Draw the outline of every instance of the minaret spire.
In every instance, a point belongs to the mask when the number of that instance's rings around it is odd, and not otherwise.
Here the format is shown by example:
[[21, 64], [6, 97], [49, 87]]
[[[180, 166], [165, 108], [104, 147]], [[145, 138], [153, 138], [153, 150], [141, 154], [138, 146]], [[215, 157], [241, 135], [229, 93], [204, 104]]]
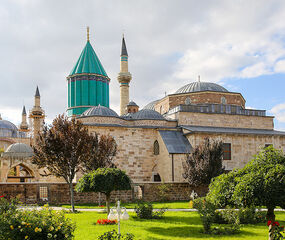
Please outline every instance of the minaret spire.
[[[38, 133], [41, 131], [43, 124], [45, 116], [44, 110], [41, 108], [40, 103], [40, 94], [38, 86], [37, 85], [34, 101], [34, 106], [30, 112], [29, 118], [30, 117], [33, 121], [32, 128], [33, 126], [33, 135], [34, 145], [36, 142], [36, 138], [38, 137]], [[26, 109], [23, 109], [23, 113], [24, 111]]]
[[120, 67], [120, 71], [118, 75], [118, 80], [120, 84], [120, 115], [124, 115], [125, 114], [127, 110], [127, 106], [129, 102], [129, 84], [132, 78], [132, 77], [129, 71], [128, 70], [128, 55], [125, 41], [124, 34], [122, 38], [121, 58]]
[[25, 106], [23, 106], [22, 115], [22, 121], [20, 125], [19, 129], [21, 132], [25, 132], [29, 131], [27, 121], [27, 117], [26, 110]]
[[87, 41], [89, 41], [89, 35], [90, 33], [89, 32], [90, 30], [88, 25], [87, 27]]

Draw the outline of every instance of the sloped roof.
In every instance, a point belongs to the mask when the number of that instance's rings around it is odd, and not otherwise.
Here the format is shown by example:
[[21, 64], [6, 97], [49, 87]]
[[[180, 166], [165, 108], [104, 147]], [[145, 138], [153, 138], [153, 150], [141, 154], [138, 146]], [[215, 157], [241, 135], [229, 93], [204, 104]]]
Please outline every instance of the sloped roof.
[[195, 126], [183, 125], [181, 127], [192, 132], [196, 132], [215, 133], [219, 133], [238, 134], [246, 134], [265, 135], [280, 135], [285, 136], [285, 132], [281, 131], [272, 130], [260, 129], [239, 128], [235, 128], [217, 127], [197, 126]]
[[93, 48], [89, 41], [88, 40], [83, 50], [82, 51], [80, 56], [77, 62], [70, 73], [70, 75], [86, 73], [90, 73], [102, 75], [108, 77], [102, 65]]
[[181, 133], [183, 132], [177, 131], [159, 130], [159, 132], [162, 138], [164, 143], [166, 146], [169, 153], [174, 154], [183, 154], [190, 153], [192, 148], [191, 144], [189, 142], [186, 137]]

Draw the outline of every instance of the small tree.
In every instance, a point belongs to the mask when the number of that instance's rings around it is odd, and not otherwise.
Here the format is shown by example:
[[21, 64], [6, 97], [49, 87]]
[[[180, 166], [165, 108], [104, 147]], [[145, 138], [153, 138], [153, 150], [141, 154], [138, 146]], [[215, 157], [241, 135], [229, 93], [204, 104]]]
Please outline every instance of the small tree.
[[112, 191], [121, 190], [130, 190], [131, 188], [131, 180], [125, 172], [119, 169], [113, 168], [100, 168], [96, 170], [89, 173], [85, 175], [80, 179], [79, 180], [76, 186], [76, 191], [81, 192], [99, 192], [105, 194], [106, 198], [106, 202], [107, 212], [109, 215], [110, 207], [110, 196]]
[[81, 122], [69, 119], [63, 115], [59, 115], [53, 122], [50, 127], [44, 126], [43, 131], [40, 133], [35, 145], [33, 147], [35, 155], [34, 156], [32, 162], [42, 168], [46, 168], [50, 172], [44, 176], [51, 175], [64, 178], [69, 185], [72, 209], [74, 212], [74, 200], [73, 181], [77, 172], [84, 169], [85, 171], [92, 169], [91, 166], [95, 168], [112, 165], [112, 158], [116, 152], [116, 144], [113, 138], [109, 136], [102, 135], [99, 142], [97, 135], [93, 136], [89, 135], [87, 128], [85, 128]]
[[88, 160], [83, 162], [82, 167], [83, 165], [83, 171], [86, 173], [90, 172], [99, 168], [112, 168], [116, 167], [114, 163], [113, 162], [113, 158], [116, 154], [117, 150], [117, 146], [116, 142], [112, 136], [108, 135], [101, 135], [99, 140], [99, 138], [97, 134], [96, 133], [93, 139], [94, 139], [91, 144], [92, 144], [91, 150], [92, 149], [93, 151]]
[[237, 170], [230, 173], [219, 176], [210, 184], [207, 199], [215, 203], [219, 203], [219, 207], [223, 207], [229, 204], [237, 207], [240, 206], [248, 206], [252, 205], [259, 206], [267, 206], [267, 218], [273, 223], [275, 219], [274, 209], [278, 206], [285, 208], [285, 157], [282, 151], [277, 150], [270, 146], [267, 149], [261, 150], [259, 154], [255, 156], [253, 160], [246, 165], [243, 169]]
[[191, 154], [190, 153], [187, 157], [186, 163], [183, 163], [184, 171], [183, 176], [188, 181], [191, 186], [198, 186], [202, 184], [208, 185], [211, 181], [211, 179], [223, 173], [224, 169], [222, 165], [223, 155], [223, 143], [220, 141], [211, 140], [206, 137], [204, 143], [194, 148]]

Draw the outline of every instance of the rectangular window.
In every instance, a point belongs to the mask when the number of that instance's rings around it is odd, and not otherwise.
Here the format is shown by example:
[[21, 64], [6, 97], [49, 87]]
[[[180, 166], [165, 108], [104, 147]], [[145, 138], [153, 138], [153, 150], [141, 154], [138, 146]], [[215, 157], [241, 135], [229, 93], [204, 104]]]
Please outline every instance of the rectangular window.
[[46, 201], [48, 200], [48, 188], [46, 187], [40, 187], [39, 190], [39, 196], [41, 200]]
[[224, 143], [223, 146], [223, 160], [231, 160], [231, 143]]

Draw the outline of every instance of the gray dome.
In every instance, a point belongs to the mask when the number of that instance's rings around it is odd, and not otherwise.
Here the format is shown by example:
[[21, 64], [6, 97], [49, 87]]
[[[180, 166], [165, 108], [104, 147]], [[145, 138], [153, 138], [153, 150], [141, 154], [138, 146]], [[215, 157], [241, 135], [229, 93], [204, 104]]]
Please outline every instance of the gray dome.
[[134, 101], [130, 101], [127, 106], [138, 106]]
[[29, 146], [27, 144], [21, 143], [16, 143], [11, 145], [10, 145], [3, 154], [3, 156], [14, 157], [29, 157], [33, 156], [33, 149]]
[[196, 92], [203, 91], [207, 91], [224, 92], [228, 92], [228, 90], [221, 86], [217, 84], [208, 82], [193, 82], [191, 83], [186, 85], [182, 87], [175, 92], [175, 94], [184, 93]]
[[101, 116], [114, 117], [118, 117], [118, 114], [116, 112], [109, 108], [102, 106], [98, 105], [100, 106], [96, 106], [88, 109], [83, 113], [82, 114], [81, 116]]
[[12, 123], [10, 121], [4, 120], [0, 120], [0, 137], [17, 137], [17, 134], [18, 130], [16, 126]]
[[159, 113], [153, 110], [149, 109], [143, 109], [133, 114], [133, 119], [137, 119], [154, 120], [165, 120], [165, 118]]
[[33, 149], [29, 146], [27, 144], [21, 143], [17, 143], [10, 145], [6, 150], [5, 152], [14, 153], [33, 153]]
[[146, 105], [143, 109], [147, 109], [154, 110], [156, 109], [154, 108], [156, 103], [160, 100], [156, 100], [154, 101], [153, 101]]

